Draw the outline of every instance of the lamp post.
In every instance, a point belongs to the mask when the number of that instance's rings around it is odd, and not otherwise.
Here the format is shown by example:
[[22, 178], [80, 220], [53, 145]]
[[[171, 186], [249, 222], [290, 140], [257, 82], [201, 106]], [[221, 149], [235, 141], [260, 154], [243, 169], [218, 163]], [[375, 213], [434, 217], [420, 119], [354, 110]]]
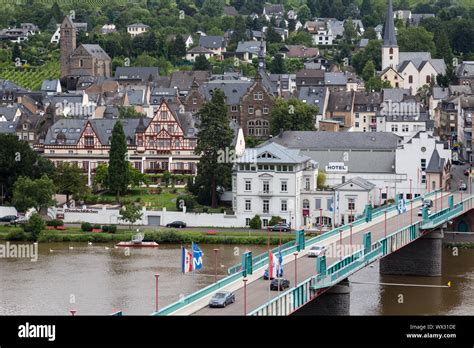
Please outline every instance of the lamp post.
[[297, 258], [298, 252], [294, 252], [293, 254], [295, 259], [295, 288], [297, 284]]
[[248, 315], [247, 314], [246, 305], [246, 284], [248, 280], [249, 279], [245, 278], [243, 279], [244, 285], [244, 316]]
[[350, 244], [352, 247], [352, 222], [350, 225]]
[[320, 228], [320, 234], [322, 231], [323, 225], [322, 212], [322, 208], [318, 209], [320, 210], [320, 222], [319, 220]]
[[462, 181], [461, 179], [459, 184], [460, 198], [462, 202], [462, 190], [461, 189]]
[[389, 200], [388, 189], [390, 187], [386, 186], [386, 205], [388, 205], [388, 198]]
[[155, 293], [156, 312], [158, 312], [159, 308], [158, 299], [159, 289], [158, 284], [159, 286], [159, 274], [157, 273], [154, 275], [156, 280]]
[[342, 227], [339, 232], [340, 232], [340, 257], [342, 260]]
[[280, 231], [279, 235], [280, 233], [280, 247], [281, 249], [282, 241], [282, 224], [281, 226], [282, 222], [281, 220], [280, 222], [280, 227], [279, 225], [280, 229], [279, 233]]
[[412, 179], [409, 179], [410, 183], [410, 225], [414, 224], [413, 223], [412, 219], [413, 207], [413, 203], [412, 186]]
[[382, 188], [379, 188], [379, 206], [383, 205], [382, 204]]
[[217, 282], [217, 255], [219, 250], [220, 249], [216, 248], [214, 250], [213, 248], [215, 259], [215, 277], [214, 281]]
[[387, 210], [385, 210], [384, 215], [385, 216], [384, 223], [384, 234], [386, 238], [387, 235]]

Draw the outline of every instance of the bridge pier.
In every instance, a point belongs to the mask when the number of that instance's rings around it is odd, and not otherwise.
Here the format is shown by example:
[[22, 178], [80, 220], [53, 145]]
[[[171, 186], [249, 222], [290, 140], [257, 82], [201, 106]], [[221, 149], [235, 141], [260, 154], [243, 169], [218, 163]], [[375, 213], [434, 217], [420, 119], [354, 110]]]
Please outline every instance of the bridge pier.
[[390, 275], [434, 276], [441, 276], [442, 272], [442, 243], [444, 235], [443, 229], [435, 230], [397, 251], [385, 257], [380, 260], [380, 273]]
[[308, 303], [292, 314], [295, 315], [302, 315], [307, 316], [312, 315], [317, 316], [340, 315], [350, 315], [350, 284], [347, 278], [345, 280], [332, 287], [324, 293]]

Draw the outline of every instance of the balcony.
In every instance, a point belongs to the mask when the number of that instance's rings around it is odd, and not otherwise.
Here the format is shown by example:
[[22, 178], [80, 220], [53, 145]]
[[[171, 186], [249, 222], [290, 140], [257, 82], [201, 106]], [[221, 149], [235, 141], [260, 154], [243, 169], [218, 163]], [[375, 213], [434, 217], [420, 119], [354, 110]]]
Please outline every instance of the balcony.
[[258, 194], [260, 196], [273, 196], [273, 191], [267, 190], [262, 190], [264, 191], [259, 191]]
[[145, 173], [150, 174], [157, 174], [165, 172], [167, 169], [157, 167], [155, 168], [149, 168], [145, 169]]

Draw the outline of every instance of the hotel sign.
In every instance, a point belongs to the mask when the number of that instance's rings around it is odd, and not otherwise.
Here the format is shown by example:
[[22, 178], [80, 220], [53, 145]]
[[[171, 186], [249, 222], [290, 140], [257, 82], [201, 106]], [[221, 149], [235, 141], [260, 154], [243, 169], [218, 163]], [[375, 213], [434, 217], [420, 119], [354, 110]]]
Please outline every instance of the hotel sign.
[[325, 166], [325, 171], [329, 173], [347, 173], [348, 171], [348, 167], [343, 163], [345, 162], [329, 162], [328, 165]]

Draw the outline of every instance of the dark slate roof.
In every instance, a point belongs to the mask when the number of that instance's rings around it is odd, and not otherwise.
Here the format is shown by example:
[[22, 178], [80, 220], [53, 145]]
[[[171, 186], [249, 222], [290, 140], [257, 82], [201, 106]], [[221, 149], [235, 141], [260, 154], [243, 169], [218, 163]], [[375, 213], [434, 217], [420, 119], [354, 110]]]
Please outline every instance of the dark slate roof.
[[265, 14], [270, 15], [282, 14], [284, 11], [284, 6], [280, 4], [274, 4], [270, 5], [266, 5], [264, 8], [264, 10]]
[[335, 190], [339, 189], [345, 186], [353, 184], [358, 186], [365, 190], [372, 190], [376, 185], [367, 180], [360, 177], [356, 177], [349, 180], [344, 183], [338, 185], [334, 187]]
[[225, 45], [225, 41], [223, 36], [200, 36], [199, 41], [199, 45], [200, 47], [204, 47], [210, 49], [214, 49], [223, 48]]
[[361, 111], [363, 110], [358, 110], [358, 107], [365, 108], [363, 107], [371, 106], [371, 107], [375, 106], [379, 107], [382, 102], [382, 93], [380, 92], [356, 92], [355, 94], [354, 101], [355, 111]]
[[110, 56], [102, 49], [100, 45], [94, 44], [82, 44], [82, 45], [78, 47], [78, 48], [82, 46], [90, 55], [98, 59], [107, 60], [111, 60]]
[[[239, 42], [236, 51], [236, 53], [243, 53], [248, 52], [254, 54], [258, 54], [260, 50], [260, 48], [261, 42], [257, 41], [246, 41], [242, 42]], [[263, 44], [265, 48], [266, 43], [264, 40]]]
[[210, 71], [177, 71], [172, 73], [170, 83], [168, 87], [173, 88], [177, 88], [180, 90], [190, 90], [192, 84], [195, 79], [200, 86], [204, 82], [208, 80], [210, 76]]
[[211, 91], [217, 88], [223, 91], [226, 97], [226, 105], [239, 105], [242, 97], [245, 95], [252, 84], [252, 81], [240, 80], [214, 80], [204, 83], [199, 89], [200, 93], [204, 96], [206, 100], [210, 100], [212, 98]]
[[5, 117], [6, 121], [10, 122], [14, 120], [15, 114], [17, 113], [18, 107], [14, 107], [0, 106], [0, 117]]
[[236, 10], [234, 6], [224, 6], [224, 15], [229, 16], [238, 16], [239, 14], [237, 10]]
[[427, 167], [425, 171], [428, 173], [440, 173], [443, 171], [445, 159], [440, 157], [438, 152], [436, 148], [433, 152]]
[[12, 122], [0, 122], [0, 134], [8, 134], [15, 133], [18, 121], [17, 119], [16, 121]]
[[324, 107], [325, 97], [326, 99], [327, 88], [321, 87], [314, 87], [304, 86], [300, 88], [298, 95], [298, 99], [304, 101], [309, 105], [314, 105], [318, 106], [319, 110], [318, 114], [322, 114]]
[[43, 80], [41, 88], [42, 91], [56, 91], [58, 86], [59, 83], [60, 85], [60, 81], [56, 79], [57, 80]]
[[330, 93], [328, 102], [327, 111], [334, 112], [341, 111], [345, 111], [347, 112], [351, 110], [353, 101], [354, 91], [338, 91]]
[[338, 149], [343, 150], [395, 150], [399, 143], [400, 137], [390, 132], [330, 132], [308, 131], [285, 131], [270, 140], [287, 147], [294, 148], [309, 149], [334, 150]]
[[397, 42], [394, 21], [393, 8], [392, 4], [392, 0], [389, 0], [388, 5], [387, 12], [385, 20], [384, 32], [383, 36], [384, 40], [383, 46], [393, 47], [398, 47]]
[[434, 99], [444, 99], [448, 97], [449, 95], [449, 89], [444, 87], [433, 87], [432, 90], [432, 95]]
[[116, 67], [115, 78], [119, 80], [126, 79], [137, 79], [145, 82], [146, 81], [155, 80], [159, 75], [159, 67]]

